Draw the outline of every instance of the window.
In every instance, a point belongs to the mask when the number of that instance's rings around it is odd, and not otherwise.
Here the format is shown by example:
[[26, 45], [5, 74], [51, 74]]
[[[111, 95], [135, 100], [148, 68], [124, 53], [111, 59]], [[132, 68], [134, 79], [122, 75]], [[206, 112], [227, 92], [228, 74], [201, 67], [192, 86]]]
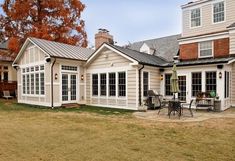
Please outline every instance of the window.
[[195, 9], [191, 10], [191, 27], [196, 27], [201, 26], [201, 15], [199, 7], [198, 9]]
[[216, 86], [217, 82], [216, 77], [216, 72], [206, 72], [206, 92], [209, 92], [214, 91], [216, 94]]
[[173, 95], [170, 89], [171, 89], [170, 80], [172, 74], [165, 74], [165, 95], [168, 96], [172, 96]]
[[23, 90], [23, 94], [34, 95], [44, 95], [45, 93], [45, 82], [44, 69], [44, 65], [41, 65], [39, 71], [39, 66], [34, 66], [22, 69], [22, 74]]
[[26, 85], [27, 89], [27, 94], [30, 94], [30, 75], [28, 73], [26, 76], [26, 83], [27, 81]]
[[143, 96], [147, 97], [148, 96], [149, 84], [149, 73], [147, 72], [143, 72]]
[[100, 95], [102, 96], [106, 96], [106, 74], [100, 74]]
[[75, 66], [68, 66], [62, 65], [61, 69], [64, 70], [73, 71], [77, 71], [77, 67]]
[[23, 94], [26, 94], [26, 84], [25, 75], [21, 76], [23, 77], [23, 82], [22, 80], [23, 84]]
[[126, 73], [124, 72], [119, 72], [118, 75], [118, 96], [124, 97], [125, 95], [126, 97]]
[[225, 83], [225, 89], [224, 87], [225, 91], [224, 96], [226, 98], [228, 98], [230, 94], [230, 73], [226, 71], [225, 72], [225, 77], [224, 75]]
[[8, 81], [8, 72], [4, 72], [3, 75], [3, 79], [4, 81]]
[[30, 80], [31, 84], [31, 94], [34, 94], [34, 74], [31, 74], [31, 82]]
[[192, 96], [195, 97], [197, 96], [197, 93], [202, 91], [202, 76], [201, 72], [196, 72], [198, 73], [192, 73]]
[[116, 74], [114, 73], [109, 73], [109, 96], [116, 96]]
[[215, 3], [213, 6], [213, 22], [216, 23], [221, 22], [225, 20], [225, 12], [224, 8], [225, 10], [224, 6], [224, 2], [218, 2], [220, 3]]
[[45, 85], [44, 80], [45, 80], [44, 77], [44, 72], [40, 73], [40, 84], [41, 90], [40, 88], [41, 92], [41, 95], [44, 95], [45, 94], [45, 90], [44, 83]]
[[38, 96], [39, 92], [39, 73], [36, 73], [35, 75], [35, 79], [36, 93]]
[[203, 42], [199, 43], [200, 49], [200, 57], [209, 57], [213, 56], [213, 52], [212, 48], [213, 44], [212, 46], [213, 41], [205, 41], [207, 42]]
[[98, 74], [93, 74], [92, 77], [92, 95], [94, 96], [98, 96]]

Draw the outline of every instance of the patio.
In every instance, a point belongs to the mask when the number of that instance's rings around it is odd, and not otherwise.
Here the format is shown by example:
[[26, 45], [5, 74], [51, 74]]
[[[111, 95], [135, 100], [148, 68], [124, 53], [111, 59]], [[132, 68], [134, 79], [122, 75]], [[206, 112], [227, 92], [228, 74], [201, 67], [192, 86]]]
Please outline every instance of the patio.
[[169, 118], [168, 114], [167, 116], [168, 112], [167, 108], [164, 108], [164, 110], [163, 108], [158, 116], [158, 110], [149, 110], [146, 112], [135, 112], [134, 111], [133, 116], [140, 119], [151, 120], [151, 121], [170, 122], [197, 122], [204, 121], [209, 119], [224, 118], [235, 118], [235, 108], [231, 108], [223, 112], [216, 112], [210, 111], [210, 112], [203, 110], [199, 110], [197, 111], [193, 110], [194, 117], [191, 117], [190, 112], [186, 109], [184, 109], [184, 111], [183, 115], [179, 118], [177, 114], [174, 117], [173, 113], [170, 118]]

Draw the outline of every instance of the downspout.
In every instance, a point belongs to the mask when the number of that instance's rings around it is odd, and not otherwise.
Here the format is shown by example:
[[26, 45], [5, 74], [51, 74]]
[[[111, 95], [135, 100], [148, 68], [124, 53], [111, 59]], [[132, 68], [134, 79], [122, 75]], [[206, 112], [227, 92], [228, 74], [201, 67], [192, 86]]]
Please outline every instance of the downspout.
[[142, 87], [141, 82], [141, 71], [144, 67], [144, 65], [142, 65], [142, 66], [139, 70], [139, 106], [141, 106], [141, 101], [142, 97], [140, 96], [142, 96], [141, 87]]
[[56, 57], [52, 64], [51, 69], [51, 108], [54, 109], [54, 95], [53, 88], [54, 90], [53, 85], [53, 74], [54, 76], [53, 72], [53, 68], [56, 61]]

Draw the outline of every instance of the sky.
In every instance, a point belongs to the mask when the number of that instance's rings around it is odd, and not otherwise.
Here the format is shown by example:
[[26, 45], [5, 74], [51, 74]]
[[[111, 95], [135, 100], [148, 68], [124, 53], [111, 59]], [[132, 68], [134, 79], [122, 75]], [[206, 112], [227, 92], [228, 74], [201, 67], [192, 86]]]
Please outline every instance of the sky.
[[[172, 35], [181, 33], [181, 8], [180, 6], [189, 2], [193, 0], [80, 0], [87, 6], [82, 14], [82, 19], [85, 20], [85, 28], [88, 36], [89, 46], [94, 46], [94, 36], [96, 32], [97, 34], [99, 28], [104, 28], [110, 31], [110, 34], [114, 36], [114, 41], [119, 45], [123, 45], [134, 42], [139, 41]], [[1, 4], [4, 0], [0, 0]]]

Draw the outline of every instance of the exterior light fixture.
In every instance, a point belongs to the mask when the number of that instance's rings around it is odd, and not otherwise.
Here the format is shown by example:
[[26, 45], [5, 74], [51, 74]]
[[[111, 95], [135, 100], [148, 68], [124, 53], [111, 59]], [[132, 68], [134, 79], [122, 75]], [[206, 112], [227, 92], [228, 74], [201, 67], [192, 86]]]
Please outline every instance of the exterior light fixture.
[[163, 75], [160, 75], [160, 80], [163, 80]]
[[55, 74], [55, 80], [59, 79], [58, 78], [58, 74], [56, 72]]
[[221, 80], [222, 76], [222, 72], [219, 72], [219, 77]]
[[84, 78], [84, 75], [81, 75], [81, 79], [83, 82]]

